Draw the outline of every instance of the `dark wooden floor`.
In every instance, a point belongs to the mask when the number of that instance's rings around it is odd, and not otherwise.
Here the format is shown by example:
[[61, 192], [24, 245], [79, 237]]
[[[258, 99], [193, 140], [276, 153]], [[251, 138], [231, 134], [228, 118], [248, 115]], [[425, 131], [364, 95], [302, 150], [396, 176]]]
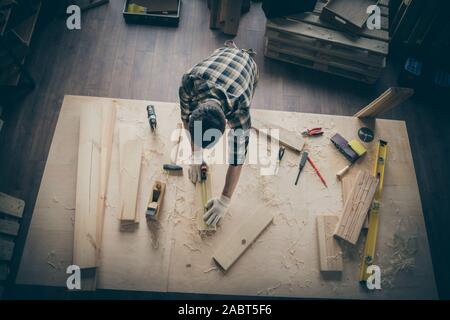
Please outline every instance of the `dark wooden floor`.
[[[29, 66], [38, 84], [37, 88], [22, 101], [8, 107], [2, 116], [6, 122], [0, 134], [0, 190], [26, 200], [25, 226], [29, 223], [64, 94], [88, 95], [176, 102], [180, 76], [191, 66], [206, 56], [228, 38], [220, 33], [209, 30], [209, 14], [204, 0], [183, 0], [181, 25], [175, 29], [152, 26], [134, 26], [125, 24], [121, 15], [123, 0], [111, 0], [109, 5], [91, 10], [82, 15], [82, 29], [78, 31], [67, 31], [64, 19], [58, 19], [42, 27], [35, 40]], [[257, 61], [261, 72], [259, 86], [254, 98], [253, 107], [269, 109], [344, 115], [351, 115], [373, 99], [388, 87], [395, 84], [397, 68], [391, 61], [379, 82], [372, 87], [335, 77], [263, 58], [265, 18], [259, 4], [252, 4], [251, 11], [242, 18], [239, 33], [235, 40], [240, 47], [256, 48], [258, 54]], [[450, 136], [447, 122], [442, 116], [445, 105], [429, 96], [428, 101], [412, 100], [390, 113], [385, 117], [406, 120], [408, 128], [431, 248], [437, 283], [442, 298], [450, 298], [450, 231], [450, 210], [449, 191], [450, 171], [448, 167]], [[25, 239], [26, 227], [18, 241], [18, 248], [22, 247]], [[16, 267], [21, 252], [14, 257]]]

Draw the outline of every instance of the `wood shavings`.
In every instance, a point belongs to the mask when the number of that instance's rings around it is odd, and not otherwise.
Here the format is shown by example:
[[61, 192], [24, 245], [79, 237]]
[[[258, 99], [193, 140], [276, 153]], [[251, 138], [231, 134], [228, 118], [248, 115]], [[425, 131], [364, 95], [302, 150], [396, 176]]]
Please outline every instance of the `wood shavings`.
[[218, 270], [218, 268], [216, 267], [212, 267], [208, 269], [203, 271], [203, 273], [209, 273], [209, 272]]

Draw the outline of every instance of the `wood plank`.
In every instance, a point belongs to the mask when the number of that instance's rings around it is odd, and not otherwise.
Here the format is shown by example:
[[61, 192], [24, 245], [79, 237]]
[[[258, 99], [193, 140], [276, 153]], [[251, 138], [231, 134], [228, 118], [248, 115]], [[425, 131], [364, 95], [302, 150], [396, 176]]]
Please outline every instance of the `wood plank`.
[[0, 233], [1, 233], [12, 236], [17, 236], [20, 226], [20, 224], [14, 221], [7, 220], [3, 219], [0, 219]]
[[140, 177], [142, 154], [142, 140], [130, 140], [125, 142], [123, 149], [123, 162], [121, 165], [120, 173], [121, 189], [121, 211], [120, 220], [125, 221], [138, 221], [139, 215], [137, 212], [137, 200]]
[[[213, 226], [210, 226], [206, 224], [203, 218], [205, 211], [206, 213], [206, 208], [204, 207], [206, 203], [203, 203], [202, 190], [201, 183], [196, 183], [196, 193], [198, 196], [197, 198], [198, 208], [196, 212], [196, 222], [198, 231], [201, 236], [208, 235], [211, 233], [215, 232], [217, 228]], [[206, 202], [211, 198], [212, 194], [212, 174], [213, 166], [208, 166], [209, 169], [207, 173], [207, 178], [205, 182], [206, 197]]]
[[316, 218], [317, 222], [317, 226], [319, 249], [319, 253], [320, 271], [325, 272], [341, 272], [343, 269], [343, 265], [342, 252], [337, 241], [333, 236], [334, 230], [339, 220], [338, 216], [325, 215], [321, 215]]
[[237, 229], [235, 233], [230, 236], [216, 251], [213, 256], [214, 261], [225, 271], [228, 271], [230, 267], [234, 264], [245, 251], [259, 236], [273, 220], [273, 215], [268, 211], [258, 212], [250, 217]]
[[357, 241], [375, 193], [378, 182], [375, 177], [370, 174], [366, 171], [360, 171], [355, 180], [351, 193], [346, 201], [338, 224], [335, 229], [334, 236], [355, 245]]
[[8, 195], [0, 192], [0, 212], [19, 218], [22, 218], [23, 212], [25, 206], [25, 202], [22, 200]]
[[359, 118], [372, 117], [377, 117], [402, 103], [414, 94], [414, 90], [409, 88], [391, 87], [376, 99], [368, 105], [354, 115], [354, 116]]
[[282, 18], [267, 20], [267, 28], [293, 34], [298, 34], [326, 42], [359, 49], [371, 51], [372, 52], [384, 56], [388, 54], [388, 44], [384, 41], [377, 40], [358, 37], [353, 39], [338, 31], [316, 26], [312, 29], [310, 24], [299, 21], [290, 20]]
[[7, 279], [9, 272], [9, 268], [8, 263], [4, 262], [0, 262], [0, 281], [5, 281]]
[[[341, 179], [342, 193], [342, 201], [344, 205], [349, 196], [353, 186], [353, 179], [349, 176], [345, 176]], [[369, 216], [367, 215], [363, 225], [363, 229], [367, 229], [369, 224]]]
[[84, 107], [81, 112], [80, 119], [77, 178], [76, 193], [75, 224], [74, 227], [73, 263], [82, 268], [91, 268], [97, 266], [97, 243], [96, 245], [98, 203], [100, 199], [100, 168], [102, 124], [102, 108], [94, 108]]
[[6, 240], [0, 239], [0, 260], [10, 261], [13, 255], [14, 247], [14, 242]]
[[[260, 120], [252, 116], [252, 128], [256, 130], [257, 132], [279, 141], [280, 144], [296, 152], [301, 152], [304, 146], [305, 142], [303, 138], [298, 134], [280, 127]], [[273, 129], [278, 129], [278, 138], [274, 136]]]

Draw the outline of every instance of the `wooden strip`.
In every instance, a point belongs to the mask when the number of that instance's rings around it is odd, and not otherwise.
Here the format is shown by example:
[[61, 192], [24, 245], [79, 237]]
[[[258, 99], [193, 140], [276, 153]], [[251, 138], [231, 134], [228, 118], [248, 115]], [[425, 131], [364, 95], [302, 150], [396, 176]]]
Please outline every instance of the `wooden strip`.
[[[344, 176], [341, 180], [342, 190], [342, 198], [344, 205], [351, 191], [353, 184], [353, 180], [352, 178], [348, 176]], [[363, 229], [367, 229], [369, 224], [369, 216], [367, 215], [363, 225]]]
[[0, 233], [13, 236], [17, 236], [20, 226], [20, 224], [14, 221], [7, 220], [3, 219], [0, 219]]
[[0, 212], [19, 218], [22, 218], [23, 213], [25, 205], [25, 202], [22, 200], [8, 195], [0, 192]]
[[[216, 231], [216, 227], [209, 226], [204, 222], [203, 216], [206, 211], [205, 207], [203, 207], [207, 204], [203, 202], [202, 189], [202, 183], [196, 183], [196, 193], [198, 196], [198, 204], [197, 208], [200, 208], [195, 212], [197, 212], [196, 217], [197, 224], [197, 228], [201, 236], [202, 235], [208, 235], [208, 234]], [[205, 196], [206, 202], [211, 198], [212, 192], [211, 193], [212, 185], [212, 166], [208, 166], [207, 178], [205, 184], [206, 195]]]
[[334, 233], [334, 236], [355, 245], [357, 241], [375, 193], [377, 185], [377, 179], [365, 171], [360, 171], [354, 182], [352, 190], [345, 203], [341, 217]]
[[241, 225], [239, 227], [234, 234], [233, 234], [218, 248], [213, 256], [214, 261], [226, 272], [239, 258], [245, 251], [258, 237], [267, 227], [273, 221], [273, 215], [268, 211], [262, 212], [257, 212], [250, 217]]
[[317, 230], [318, 234], [319, 250], [320, 270], [323, 272], [341, 272], [343, 269], [343, 265], [342, 252], [337, 241], [333, 236], [334, 230], [339, 220], [339, 216], [321, 215], [317, 217]]
[[388, 55], [388, 44], [384, 41], [358, 37], [352, 39], [348, 37], [343, 33], [338, 31], [316, 26], [313, 28], [309, 24], [299, 21], [290, 20], [281, 18], [278, 18], [267, 21], [266, 27], [275, 30], [294, 34], [298, 34], [330, 43], [336, 44], [358, 49], [367, 50], [383, 56]]
[[5, 281], [7, 279], [9, 272], [9, 267], [7, 263], [5, 262], [0, 262], [0, 281]]
[[[278, 140], [280, 144], [296, 152], [301, 152], [304, 146], [304, 140], [301, 136], [296, 133], [272, 124], [266, 123], [252, 116], [252, 128], [258, 132], [276, 140]], [[273, 129], [278, 129], [279, 134], [278, 139], [270, 134]]]
[[0, 260], [10, 261], [13, 255], [14, 247], [14, 242], [6, 240], [0, 239]]
[[137, 221], [139, 215], [137, 212], [137, 200], [140, 177], [142, 152], [142, 140], [131, 140], [126, 142], [123, 147], [123, 162], [121, 165], [120, 175], [121, 185], [121, 213], [120, 220], [125, 221]]
[[97, 224], [97, 212], [100, 189], [100, 163], [102, 124], [102, 111], [100, 107], [84, 107], [80, 116], [80, 131], [78, 155], [75, 219], [74, 236], [73, 264], [77, 265], [81, 268], [89, 268], [97, 266], [97, 246], [96, 242]]
[[368, 105], [354, 115], [354, 117], [362, 118], [369, 117], [374, 117], [378, 116], [387, 111], [399, 105], [410, 97], [414, 94], [414, 90], [409, 88], [391, 87], [376, 99]]

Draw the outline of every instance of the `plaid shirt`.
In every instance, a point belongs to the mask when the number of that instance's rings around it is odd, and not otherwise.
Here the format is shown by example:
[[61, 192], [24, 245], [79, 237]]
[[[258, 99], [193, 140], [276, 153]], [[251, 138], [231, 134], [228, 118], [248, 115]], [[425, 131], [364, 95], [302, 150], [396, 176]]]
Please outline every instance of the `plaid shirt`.
[[251, 120], [249, 110], [255, 84], [257, 80], [257, 67], [255, 62], [248, 52], [239, 48], [229, 47], [223, 47], [214, 51], [212, 55], [196, 65], [192, 68], [183, 76], [181, 85], [179, 90], [181, 113], [181, 119], [188, 122], [190, 114], [206, 99], [216, 99], [220, 104], [231, 129], [243, 129], [245, 133], [244, 136], [233, 134], [232, 130], [229, 136], [230, 147], [229, 158], [229, 164], [242, 164], [245, 160], [247, 150], [249, 130], [251, 127]]

